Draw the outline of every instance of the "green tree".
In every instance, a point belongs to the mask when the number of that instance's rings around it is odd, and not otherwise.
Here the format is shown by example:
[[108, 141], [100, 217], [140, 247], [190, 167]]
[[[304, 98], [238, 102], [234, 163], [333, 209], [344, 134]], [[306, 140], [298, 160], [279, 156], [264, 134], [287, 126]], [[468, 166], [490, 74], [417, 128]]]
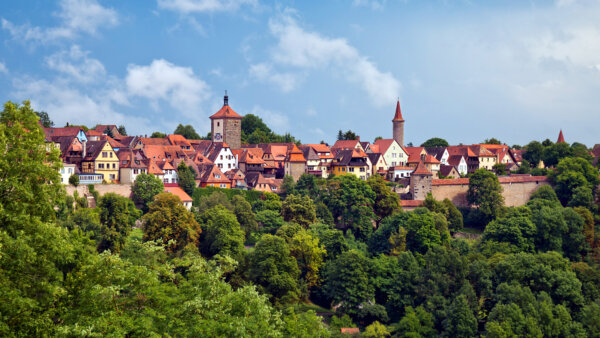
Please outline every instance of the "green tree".
[[410, 306], [406, 308], [405, 315], [398, 324], [397, 331], [399, 333], [399, 337], [407, 338], [412, 337], [436, 337], [438, 332], [434, 329], [433, 316], [429, 313], [421, 306], [414, 309]]
[[448, 221], [449, 230], [453, 232], [461, 231], [463, 228], [463, 216], [456, 206], [447, 198], [442, 201], [448, 211], [446, 217]]
[[[29, 101], [24, 101], [22, 106], [9, 101], [4, 105], [4, 109], [0, 114], [0, 149], [4, 149], [0, 161], [0, 211], [0, 224], [6, 224], [8, 217], [19, 217], [26, 215], [33, 217], [39, 217], [43, 221], [49, 221], [54, 220], [55, 216], [54, 208], [62, 198], [59, 171], [62, 165], [59, 157], [60, 153], [58, 149], [44, 143], [44, 133], [37, 123], [38, 118], [30, 106]], [[39, 203], [43, 201], [49, 203]]]
[[484, 169], [479, 169], [474, 173], [472, 174], [469, 180], [469, 188], [467, 194], [467, 201], [471, 204], [477, 206], [478, 208], [485, 216], [488, 222], [494, 219], [500, 215], [503, 209], [504, 199], [501, 194], [502, 188], [499, 183], [497, 176], [490, 172]]
[[111, 130], [108, 126], [103, 130], [103, 134], [104, 134], [112, 138], [113, 137], [114, 137], [112, 130], [112, 128]]
[[388, 337], [390, 336], [390, 332], [388, 330], [384, 325], [377, 321], [375, 321], [365, 328], [365, 331], [362, 336], [367, 337], [378, 337], [376, 338], [384, 337]]
[[374, 289], [369, 280], [369, 260], [361, 253], [355, 250], [351, 250], [342, 253], [335, 259], [327, 262], [323, 271], [324, 284], [322, 289], [327, 296], [332, 300], [334, 305], [340, 304], [345, 311], [350, 314], [357, 314], [360, 305], [369, 301], [374, 297]]
[[542, 155], [542, 159], [545, 165], [553, 167], [557, 165], [561, 159], [572, 156], [574, 150], [566, 143], [555, 143], [543, 149]]
[[555, 192], [550, 185], [543, 185], [532, 193], [530, 197], [530, 200], [540, 199], [555, 203], [557, 204], [560, 203], [558, 198]]
[[169, 252], [177, 252], [189, 245], [196, 246], [198, 243], [198, 239], [202, 231], [193, 214], [184, 207], [178, 197], [169, 193], [161, 193], [155, 196], [154, 200], [149, 206], [149, 212], [143, 217], [144, 223], [144, 232], [143, 241], [161, 241]]
[[282, 204], [281, 214], [285, 221], [295, 223], [307, 228], [311, 224], [316, 222], [317, 220], [315, 208], [313, 201], [308, 196], [300, 197], [302, 196], [291, 194], [293, 195], [288, 195]]
[[464, 295], [460, 295], [453, 300], [448, 311], [448, 316], [444, 322], [444, 332], [447, 337], [474, 337], [477, 332], [477, 321]]
[[247, 114], [242, 118], [241, 125], [241, 130], [247, 137], [256, 131], [259, 130], [267, 134], [271, 133], [271, 129], [265, 124], [261, 118], [253, 114]]
[[307, 338], [316, 337], [330, 337], [329, 333], [323, 323], [321, 318], [312, 310], [307, 311], [305, 312], [297, 313], [292, 310], [287, 313], [283, 317], [284, 326], [282, 332], [284, 337], [303, 337]]
[[233, 211], [241, 227], [244, 231], [247, 237], [250, 233], [258, 230], [258, 224], [255, 217], [256, 217], [252, 211], [252, 208], [250, 204], [246, 199], [239, 195], [235, 195], [232, 199]]
[[310, 226], [310, 232], [313, 238], [319, 238], [319, 243], [323, 245], [325, 249], [327, 259], [334, 259], [338, 256], [343, 252], [349, 250], [349, 246], [344, 237], [342, 231], [335, 229], [333, 229], [329, 226], [324, 224], [316, 223]]
[[492, 137], [493, 138], [487, 139], [486, 138], [483, 142], [483, 144], [500, 145], [502, 145], [502, 143], [501, 141], [497, 139]]
[[307, 231], [297, 225], [290, 226], [286, 224], [277, 231], [276, 235], [285, 239], [289, 246], [291, 255], [296, 258], [298, 266], [301, 272], [301, 276], [304, 280], [308, 289], [311, 289], [319, 284], [319, 271], [327, 254], [325, 249], [319, 243], [318, 237], [314, 237]]
[[119, 125], [118, 127], [118, 131], [120, 135], [124, 136], [128, 136], [127, 135], [126, 127], [123, 125]]
[[517, 207], [515, 208], [509, 208], [506, 215], [490, 222], [486, 227], [483, 235], [482, 242], [484, 243], [489, 241], [510, 244], [512, 252], [532, 252], [535, 248], [534, 240], [537, 231], [536, 226], [531, 222], [532, 213], [527, 207]]
[[531, 142], [525, 146], [525, 151], [523, 154], [523, 159], [527, 161], [534, 167], [538, 167], [537, 166], [542, 159], [542, 154], [544, 150], [544, 146], [539, 142], [537, 141], [533, 141]]
[[595, 198], [591, 189], [587, 186], [580, 186], [575, 188], [572, 194], [572, 196], [567, 205], [570, 207], [583, 207], [587, 208], [591, 210], [596, 210], [595, 202]]
[[284, 197], [290, 194], [294, 193], [295, 182], [293, 177], [289, 175], [285, 175], [282, 182], [281, 186], [281, 190], [284, 196]]
[[423, 143], [422, 142], [421, 147], [447, 147], [450, 145], [449, 144], [446, 140], [442, 138], [435, 137], [429, 139]]
[[497, 176], [501, 176], [508, 175], [508, 171], [506, 168], [506, 164], [504, 163], [498, 163], [493, 166], [493, 170]]
[[375, 216], [373, 212], [372, 207], [375, 198], [375, 194], [366, 182], [353, 175], [341, 175], [333, 178], [327, 181], [327, 185], [325, 189], [323, 198], [324, 202], [332, 213], [334, 219], [339, 227], [346, 229], [350, 228], [358, 239], [366, 239], [372, 231], [372, 221]]
[[134, 225], [136, 220], [141, 216], [141, 212], [135, 208], [133, 203], [130, 199], [118, 195], [114, 193], [107, 193], [101, 197], [98, 204], [100, 220], [102, 225], [101, 232], [101, 240], [98, 246], [98, 251], [110, 250], [113, 252], [119, 252], [123, 246], [128, 235]]
[[224, 207], [230, 210], [234, 210], [234, 206], [225, 193], [221, 191], [215, 191], [208, 195], [204, 195], [194, 199], [194, 204], [198, 213], [202, 214], [206, 211], [215, 207], [219, 205]]
[[54, 126], [54, 123], [50, 118], [47, 112], [43, 111], [39, 112], [35, 111], [34, 113], [39, 117], [39, 120], [43, 127], [46, 128], [50, 128]]
[[221, 206], [217, 206], [206, 211], [201, 217], [201, 226], [203, 230], [200, 239], [200, 248], [201, 252], [209, 257], [213, 257], [217, 254], [223, 256], [227, 255], [239, 261], [240, 261], [244, 252], [244, 244], [245, 234], [235, 216], [233, 212]]
[[79, 184], [80, 183], [79, 176], [75, 174], [74, 174], [69, 177], [69, 184], [70, 184], [75, 187], [77, 187]]
[[194, 169], [187, 166], [183, 161], [179, 163], [177, 168], [178, 184], [188, 195], [192, 196], [195, 188], [196, 188], [196, 180], [195, 182], [196, 173]]
[[156, 195], [163, 192], [164, 188], [163, 181], [151, 174], [142, 173], [137, 176], [135, 181], [132, 187], [132, 198], [135, 203], [141, 206], [143, 211], [147, 213], [149, 203], [151, 203]]
[[294, 188], [295, 193], [299, 194], [302, 196], [308, 196], [312, 198], [312, 199], [316, 199], [319, 193], [319, 189], [317, 184], [317, 180], [314, 175], [309, 174], [305, 173], [300, 176]]
[[558, 164], [555, 169], [549, 176], [555, 187], [555, 190], [560, 201], [565, 205], [571, 200], [573, 193], [577, 187], [586, 186], [591, 189], [594, 194], [596, 187], [600, 182], [598, 175], [598, 170], [593, 167], [589, 162], [581, 158], [563, 158]]
[[378, 224], [384, 218], [399, 210], [399, 198], [397, 194], [391, 190], [389, 186], [387, 186], [384, 179], [379, 175], [374, 175], [367, 179], [367, 183], [375, 194], [373, 209], [374, 213], [378, 216], [377, 222]]
[[161, 132], [156, 131], [152, 133], [150, 137], [153, 138], [166, 138], [167, 136], [166, 134]]
[[195, 140], [202, 138], [199, 135], [191, 125], [185, 125], [179, 124], [174, 131], [173, 134], [180, 135], [184, 136], [186, 139]]
[[298, 280], [300, 273], [296, 260], [291, 255], [289, 247], [284, 239], [266, 233], [256, 245], [254, 250], [249, 256], [249, 261], [248, 274], [251, 279], [264, 290], [270, 294], [277, 302], [284, 302], [294, 300], [298, 298], [299, 292]]

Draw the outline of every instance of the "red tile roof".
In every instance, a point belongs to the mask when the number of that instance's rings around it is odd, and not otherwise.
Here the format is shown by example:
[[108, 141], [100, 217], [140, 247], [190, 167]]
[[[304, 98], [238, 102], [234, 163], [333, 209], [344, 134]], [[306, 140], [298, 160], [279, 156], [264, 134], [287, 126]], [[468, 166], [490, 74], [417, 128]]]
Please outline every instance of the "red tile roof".
[[400, 200], [400, 205], [404, 207], [417, 207], [422, 206], [422, 205], [424, 201], [422, 200]]
[[404, 121], [403, 117], [402, 117], [400, 105], [399, 101], [398, 99], [397, 104], [394, 119], [391, 121], [400, 121], [400, 122]]
[[559, 135], [556, 143], [566, 143], [563, 135], [562, 128], [559, 133]]
[[191, 143], [187, 140], [184, 136], [175, 134], [172, 134], [167, 136], [168, 141], [173, 145], [188, 147], [192, 147]]
[[423, 162], [419, 162], [416, 169], [415, 170], [412, 174], [415, 175], [433, 175], [431, 171], [429, 171], [425, 165], [424, 166]]
[[334, 149], [350, 149], [355, 148], [357, 144], [359, 144], [361, 143], [357, 140], [339, 140], [331, 147], [332, 151]]
[[210, 119], [233, 118], [236, 119], [242, 119], [242, 116], [241, 116], [235, 112], [232, 108], [227, 105], [224, 105], [220, 110], [211, 116], [210, 115]]
[[425, 159], [425, 163], [430, 164], [439, 164], [440, 162], [440, 161], [436, 159], [433, 155], [427, 155]]
[[176, 196], [183, 202], [192, 202], [192, 198], [182, 189], [180, 187], [176, 187], [164, 186], [164, 191], [172, 194]]
[[[376, 141], [375, 140], [374, 146], [377, 146], [380, 153], [385, 154], [386, 150], [387, 151], [394, 141], [394, 139], [380, 139]], [[371, 149], [372, 150], [373, 150], [372, 146]]]

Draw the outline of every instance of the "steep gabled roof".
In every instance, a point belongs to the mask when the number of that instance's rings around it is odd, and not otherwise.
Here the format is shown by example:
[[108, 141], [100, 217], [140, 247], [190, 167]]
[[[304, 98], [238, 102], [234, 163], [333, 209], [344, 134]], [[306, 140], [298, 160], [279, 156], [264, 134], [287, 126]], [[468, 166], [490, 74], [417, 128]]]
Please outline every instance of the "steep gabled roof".
[[446, 150], [446, 147], [426, 147], [425, 149], [427, 153], [435, 157], [436, 159], [441, 160], [443, 155]]
[[320, 158], [316, 151], [311, 147], [307, 145], [302, 145], [298, 148], [300, 148], [303, 154], [307, 161], [316, 161], [320, 160]]
[[203, 183], [211, 183], [215, 184], [226, 183], [231, 183], [231, 180], [215, 165], [205, 165], [200, 176], [200, 181]]
[[357, 140], [339, 140], [330, 148], [333, 150], [346, 149], [350, 149], [355, 148], [358, 143], [360, 146], [360, 142]]
[[[440, 175], [447, 177], [451, 175], [453, 171], [454, 170], [455, 170], [457, 174], [458, 172], [454, 166], [450, 165], [442, 165], [444, 164], [440, 165]], [[460, 178], [458, 177], [453, 177], [456, 178]]]
[[[447, 161], [449, 164], [449, 165], [457, 167], [460, 163], [462, 158], [463, 159], [464, 159], [464, 155], [450, 155]], [[466, 159], [465, 160], [466, 162]]]
[[107, 142], [106, 140], [102, 141], [88, 141], [86, 144], [86, 156], [83, 161], [94, 161], [100, 154], [101, 153], [104, 146]]
[[431, 176], [433, 175], [431, 171], [429, 171], [425, 165], [424, 166], [423, 162], [419, 162], [415, 170], [412, 174], [412, 175], [416, 175]]
[[396, 140], [392, 139], [380, 139], [376, 141], [375, 140], [374, 147], [375, 145], [378, 151], [373, 150], [373, 147], [371, 147], [371, 150], [374, 152], [378, 152], [384, 154], [385, 154], [390, 147], [394, 142]]
[[76, 137], [80, 130], [84, 129], [80, 127], [64, 127], [62, 128], [44, 128], [44, 134], [45, 132], [47, 139], [52, 139], [53, 137], [64, 136], [71, 136]]
[[331, 151], [328, 145], [324, 144], [307, 144], [307, 146], [309, 146], [314, 149], [317, 153], [330, 153]]
[[149, 174], [158, 175], [164, 175], [164, 173], [154, 160], [147, 160], [148, 162], [148, 172]]
[[184, 136], [176, 134], [172, 134], [167, 136], [167, 139], [171, 145], [181, 146], [188, 147], [192, 148], [192, 145]]
[[433, 155], [427, 155], [425, 158], [425, 163], [430, 164], [439, 164], [440, 162], [440, 161], [436, 159]]
[[143, 144], [144, 146], [153, 145], [170, 145], [170, 142], [165, 138], [139, 138], [139, 142]]
[[285, 160], [288, 162], [306, 162], [306, 159], [303, 154], [301, 150], [294, 144], [292, 149], [291, 149], [287, 155]]

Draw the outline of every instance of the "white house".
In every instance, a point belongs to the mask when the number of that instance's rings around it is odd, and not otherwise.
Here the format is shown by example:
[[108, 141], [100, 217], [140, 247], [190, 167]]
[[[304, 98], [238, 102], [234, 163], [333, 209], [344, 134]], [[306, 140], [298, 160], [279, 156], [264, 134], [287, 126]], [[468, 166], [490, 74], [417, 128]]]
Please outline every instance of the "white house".
[[379, 153], [383, 155], [385, 162], [389, 167], [402, 166], [406, 165], [408, 158], [408, 153], [398, 144], [396, 140], [392, 139], [380, 139], [376, 140], [374, 144], [368, 146], [367, 153]]
[[60, 169], [59, 172], [61, 176], [61, 183], [64, 184], [69, 184], [69, 179], [71, 175], [75, 174], [75, 170], [76, 166], [75, 164], [71, 164], [63, 163], [63, 168]]

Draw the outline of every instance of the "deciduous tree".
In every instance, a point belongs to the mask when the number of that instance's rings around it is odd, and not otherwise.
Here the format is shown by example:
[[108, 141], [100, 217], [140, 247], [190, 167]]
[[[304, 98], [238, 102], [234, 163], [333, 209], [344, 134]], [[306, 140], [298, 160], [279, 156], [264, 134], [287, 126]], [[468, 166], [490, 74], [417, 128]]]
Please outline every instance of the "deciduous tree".
[[488, 221], [491, 221], [500, 215], [502, 211], [504, 203], [504, 199], [501, 194], [502, 188], [499, 183], [497, 176], [490, 172], [484, 169], [479, 169], [470, 177], [469, 184], [469, 188], [467, 194], [467, 201], [471, 204], [477, 206], [480, 211], [485, 215]]
[[132, 187], [132, 193], [134, 202], [141, 206], [143, 211], [147, 213], [149, 203], [151, 203], [156, 195], [164, 191], [164, 186], [163, 181], [151, 174], [142, 173], [137, 176], [135, 181]]

